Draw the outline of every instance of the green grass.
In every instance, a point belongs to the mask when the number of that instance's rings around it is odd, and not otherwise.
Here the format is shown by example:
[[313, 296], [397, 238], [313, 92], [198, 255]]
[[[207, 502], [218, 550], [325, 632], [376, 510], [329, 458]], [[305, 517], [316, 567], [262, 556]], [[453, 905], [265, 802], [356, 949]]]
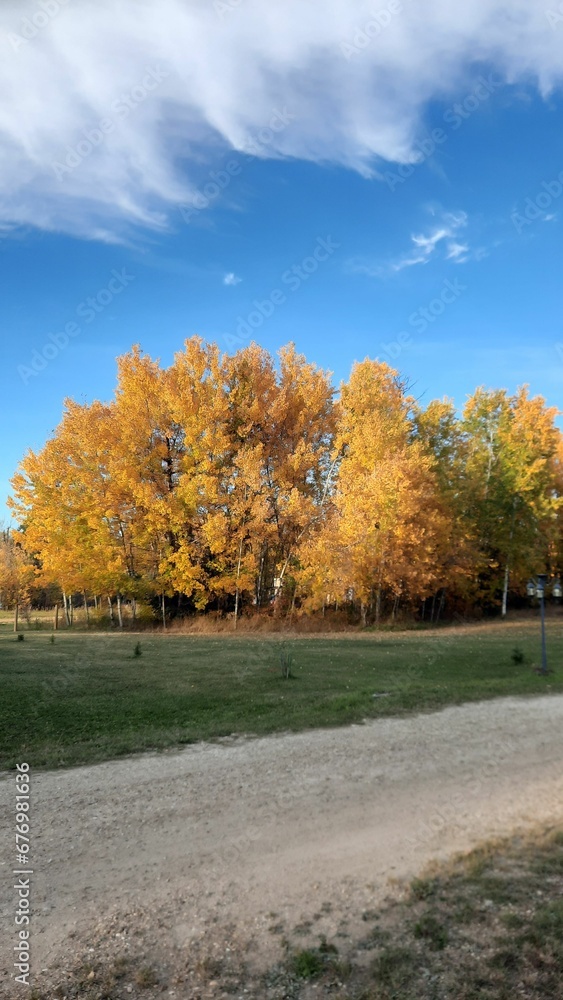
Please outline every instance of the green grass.
[[[550, 623], [548, 642], [552, 674], [542, 678], [533, 670], [539, 651], [537, 623], [444, 629], [439, 633], [408, 632], [344, 636], [277, 638], [142, 634], [142, 655], [135, 655], [137, 635], [58, 632], [53, 643], [48, 632], [29, 630], [23, 643], [6, 631], [0, 636], [0, 768], [10, 768], [23, 760], [35, 767], [56, 767], [101, 760], [151, 748], [162, 748], [239, 733], [254, 734], [348, 724], [372, 717], [432, 710], [451, 704], [506, 695], [530, 695], [563, 690], [563, 625]], [[291, 678], [282, 677], [283, 650], [292, 655]], [[515, 645], [524, 652], [524, 663], [512, 662]]]

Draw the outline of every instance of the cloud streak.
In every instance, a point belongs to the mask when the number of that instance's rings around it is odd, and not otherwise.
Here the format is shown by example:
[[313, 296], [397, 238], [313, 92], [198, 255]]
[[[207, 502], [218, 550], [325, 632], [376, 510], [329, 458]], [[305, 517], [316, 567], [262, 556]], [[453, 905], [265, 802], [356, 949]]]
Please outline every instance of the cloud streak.
[[435, 255], [437, 250], [445, 243], [445, 259], [460, 263], [466, 262], [470, 256], [469, 244], [459, 243], [455, 238], [457, 233], [467, 226], [468, 218], [465, 212], [460, 211], [453, 213], [444, 213], [436, 226], [427, 233], [412, 234], [411, 239], [411, 249], [400, 256], [389, 261], [371, 261], [360, 258], [355, 258], [348, 262], [349, 273], [362, 273], [372, 277], [384, 278], [390, 274], [395, 274], [409, 267], [427, 264]]
[[[282, 6], [267, 0], [246, 0], [221, 18], [207, 0], [69, 0], [5, 1], [0, 8], [0, 84], [4, 96], [0, 116], [0, 229], [27, 225], [98, 239], [115, 240], [140, 227], [157, 231], [167, 227], [172, 206], [193, 201], [201, 173], [227, 149], [244, 151], [250, 138], [277, 109], [290, 108], [292, 125], [276, 133], [260, 155], [271, 158], [291, 157], [318, 163], [334, 163], [377, 177], [382, 162], [409, 163], [416, 159], [415, 144], [428, 100], [454, 95], [468, 85], [478, 67], [489, 60], [508, 82], [532, 79], [544, 96], [562, 82], [560, 39], [547, 23], [543, 0], [476, 0], [468, 6], [442, 0], [426, 0], [405, 6], [358, 59], [346, 59], [342, 51], [368, 19], [373, 6], [363, 0], [326, 0], [321, 14], [316, 0], [286, 0]], [[162, 83], [108, 133], [70, 174], [58, 179], [52, 166], [69, 146], [73, 150], [89, 131], [112, 116], [112, 111], [151, 71], [162, 72]]]

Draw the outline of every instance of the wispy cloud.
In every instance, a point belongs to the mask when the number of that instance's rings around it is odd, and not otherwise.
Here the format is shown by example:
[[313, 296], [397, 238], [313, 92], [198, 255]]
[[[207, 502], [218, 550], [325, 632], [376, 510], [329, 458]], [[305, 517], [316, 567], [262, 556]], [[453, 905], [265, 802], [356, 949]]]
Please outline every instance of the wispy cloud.
[[446, 258], [448, 260], [453, 260], [459, 263], [463, 263], [468, 259], [469, 249], [468, 245], [452, 241], [454, 242], [448, 243]]
[[[0, 5], [0, 88], [4, 97], [0, 114], [0, 225], [31, 226], [110, 241], [132, 229], [166, 230], [173, 205], [195, 203], [201, 173], [217, 163], [218, 152], [247, 150], [249, 137], [261, 132], [276, 112], [292, 114], [289, 127], [270, 131], [262, 155], [269, 158], [292, 157], [321, 164], [332, 162], [374, 177], [383, 162], [413, 163], [427, 105], [432, 99], [467, 88], [488, 60], [500, 76], [512, 82], [536, 80], [538, 91], [546, 95], [563, 80], [559, 34], [546, 26], [544, 0], [474, 0], [469, 6], [432, 0], [409, 4], [386, 26], [384, 41], [367, 45], [359, 58], [345, 58], [343, 48], [366, 22], [366, 0], [326, 0], [321, 10], [315, 0], [287, 0], [280, 6], [265, 0], [246, 0], [222, 18], [209, 0], [79, 0], [37, 5], [36, 0], [4, 0]], [[53, 163], [64, 163], [69, 150], [73, 162], [80, 156], [80, 165], [57, 175]], [[154, 89], [147, 75], [151, 72], [160, 79]]]
[[[427, 263], [444, 241], [451, 240], [459, 230], [467, 226], [467, 214], [462, 211], [454, 213], [446, 213], [435, 228], [427, 233], [415, 234], [411, 236], [412, 249], [397, 261], [390, 263], [391, 271], [399, 271], [408, 266]], [[456, 256], [456, 248], [458, 247], [466, 253], [468, 248], [453, 241], [448, 244], [447, 260]]]
[[234, 286], [240, 283], [243, 280], [233, 272], [229, 272], [224, 275], [223, 280], [223, 284], [227, 286]]
[[[458, 232], [467, 226], [468, 218], [464, 211], [442, 213], [438, 223], [428, 231], [411, 235], [411, 248], [399, 256], [386, 261], [382, 260], [369, 261], [364, 258], [354, 258], [347, 263], [348, 272], [365, 274], [372, 277], [382, 277], [399, 272], [409, 267], [426, 264], [445, 246], [444, 259], [462, 263], [469, 259], [470, 249], [468, 244], [459, 242], [454, 238]], [[437, 214], [435, 208], [432, 214]]]
[[429, 256], [434, 250], [437, 244], [442, 240], [451, 234], [450, 229], [440, 228], [428, 235], [412, 235], [412, 241], [415, 246], [421, 249], [424, 254]]

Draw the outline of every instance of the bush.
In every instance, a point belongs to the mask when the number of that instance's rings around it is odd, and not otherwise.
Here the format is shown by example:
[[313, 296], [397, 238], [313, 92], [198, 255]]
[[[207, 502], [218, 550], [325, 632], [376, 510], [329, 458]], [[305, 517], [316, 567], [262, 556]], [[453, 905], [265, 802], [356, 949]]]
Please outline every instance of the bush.
[[279, 658], [281, 674], [284, 679], [290, 679], [295, 676], [292, 672], [293, 658], [293, 653], [288, 647], [282, 644], [279, 649]]
[[428, 943], [430, 948], [435, 951], [442, 950], [448, 942], [448, 934], [445, 926], [440, 923], [434, 915], [430, 914], [424, 914], [416, 924], [414, 928], [414, 937], [420, 939], [425, 939]]
[[294, 956], [293, 963], [293, 968], [296, 975], [300, 978], [313, 978], [319, 975], [323, 969], [323, 960], [319, 953], [311, 950], [304, 950], [299, 952]]

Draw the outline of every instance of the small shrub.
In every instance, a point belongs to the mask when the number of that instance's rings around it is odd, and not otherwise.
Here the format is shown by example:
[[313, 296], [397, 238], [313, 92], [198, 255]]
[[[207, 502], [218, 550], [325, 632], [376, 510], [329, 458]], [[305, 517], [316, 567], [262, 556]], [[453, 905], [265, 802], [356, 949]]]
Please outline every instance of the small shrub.
[[55, 636], [53, 632], [50, 636], [49, 641], [52, 645], [55, 641]]
[[413, 897], [418, 900], [423, 900], [435, 894], [436, 890], [436, 885], [435, 880], [426, 878], [415, 878], [411, 883], [410, 887]]
[[321, 956], [317, 952], [309, 950], [302, 950], [295, 955], [293, 959], [293, 969], [295, 974], [300, 978], [306, 979], [316, 977], [322, 972], [323, 966], [323, 962]]
[[134, 648], [134, 654], [133, 652], [134, 657], [138, 657], [142, 655], [142, 650], [140, 641], [137, 641], [137, 642]]
[[416, 958], [409, 950], [402, 948], [386, 948], [372, 964], [372, 972], [374, 977], [379, 983], [395, 987], [406, 985], [412, 978], [416, 969]]
[[520, 648], [517, 647], [512, 650], [511, 658], [514, 665], [518, 665], [524, 663], [525, 659], [525, 656], [523, 652]]
[[414, 936], [418, 939], [425, 939], [431, 949], [435, 951], [442, 950], [448, 942], [448, 934], [446, 928], [437, 919], [434, 915], [425, 913], [415, 925], [414, 930]]
[[18, 633], [17, 636], [17, 641], [24, 641], [25, 637], [23, 633]]
[[293, 654], [291, 650], [284, 645], [281, 645], [279, 651], [279, 658], [281, 674], [284, 679], [290, 679], [295, 676], [292, 672], [293, 658]]

